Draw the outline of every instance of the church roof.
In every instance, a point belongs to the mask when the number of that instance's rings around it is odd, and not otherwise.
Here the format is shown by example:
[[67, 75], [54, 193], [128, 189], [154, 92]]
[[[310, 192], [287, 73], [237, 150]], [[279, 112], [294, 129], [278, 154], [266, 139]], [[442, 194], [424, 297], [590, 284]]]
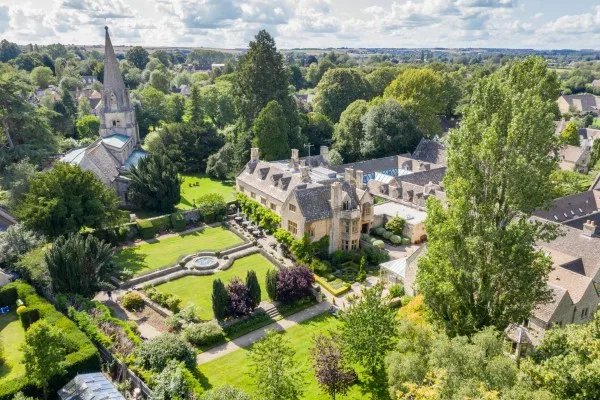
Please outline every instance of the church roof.
[[111, 40], [108, 31], [108, 27], [105, 27], [106, 32], [105, 37], [105, 49], [104, 72], [104, 76], [103, 87], [105, 91], [114, 91], [125, 90], [124, 82], [119, 68], [119, 64], [115, 54]]
[[133, 151], [126, 161], [124, 165], [124, 168], [128, 170], [133, 166], [137, 166], [138, 162], [148, 154], [144, 151], [138, 149]]
[[109, 136], [102, 139], [102, 141], [106, 144], [117, 148], [121, 148], [125, 146], [125, 145], [130, 139], [129, 137], [121, 134], [116, 134]]

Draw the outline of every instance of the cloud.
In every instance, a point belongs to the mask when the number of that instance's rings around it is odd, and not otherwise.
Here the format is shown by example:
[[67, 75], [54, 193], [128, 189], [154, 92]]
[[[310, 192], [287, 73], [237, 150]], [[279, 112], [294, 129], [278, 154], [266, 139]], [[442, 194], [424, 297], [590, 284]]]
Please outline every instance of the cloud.
[[10, 17], [9, 10], [8, 6], [0, 6], [0, 33], [1, 33], [5, 32], [8, 28], [10, 23]]
[[457, 5], [463, 6], [481, 8], [513, 8], [516, 4], [516, 0], [459, 0]]
[[132, 9], [121, 0], [64, 0], [62, 3], [62, 8], [69, 10], [76, 10], [87, 15], [92, 18], [111, 18], [115, 19], [126, 18], [132, 18], [134, 14]]
[[564, 34], [596, 34], [600, 33], [600, 6], [596, 6], [592, 12], [583, 14], [562, 16], [555, 20], [546, 24], [541, 30], [542, 32]]

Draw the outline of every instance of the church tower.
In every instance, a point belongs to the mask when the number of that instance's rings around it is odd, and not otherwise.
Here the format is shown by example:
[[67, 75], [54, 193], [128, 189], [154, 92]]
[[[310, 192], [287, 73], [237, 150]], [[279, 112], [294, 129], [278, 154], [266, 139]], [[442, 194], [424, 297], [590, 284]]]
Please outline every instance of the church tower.
[[126, 89], [108, 31], [108, 27], [105, 26], [105, 43], [104, 76], [102, 94], [102, 102], [99, 113], [100, 121], [100, 137], [105, 138], [115, 135], [122, 135], [132, 139], [132, 147], [137, 147], [140, 141], [139, 136], [139, 132], [134, 109], [131, 104], [128, 90]]

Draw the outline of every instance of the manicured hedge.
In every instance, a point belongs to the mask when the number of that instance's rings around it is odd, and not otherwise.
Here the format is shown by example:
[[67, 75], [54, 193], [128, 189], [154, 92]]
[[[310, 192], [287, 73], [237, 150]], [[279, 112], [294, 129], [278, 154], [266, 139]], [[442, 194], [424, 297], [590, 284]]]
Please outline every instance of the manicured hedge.
[[[95, 372], [100, 370], [100, 360], [96, 348], [83, 332], [78, 329], [75, 323], [59, 312], [46, 300], [37, 294], [33, 287], [18, 280], [0, 289], [0, 297], [9, 296], [8, 292], [16, 289], [18, 296], [28, 308], [38, 310], [41, 319], [45, 320], [51, 325], [62, 331], [64, 336], [68, 338], [73, 347], [74, 351], [67, 355], [65, 362], [66, 374], [54, 377], [50, 382], [50, 392], [54, 393], [77, 374], [82, 373]], [[0, 383], [0, 400], [12, 399], [15, 393], [22, 391], [29, 395], [41, 397], [41, 393], [39, 389], [29, 384], [27, 377]]]
[[157, 232], [163, 232], [168, 231], [171, 227], [171, 221], [170, 214], [167, 214], [162, 216], [148, 219], [147, 221], [149, 221]]
[[0, 307], [8, 306], [12, 309], [15, 309], [17, 298], [18, 300], [18, 295], [17, 288], [11, 285], [3, 287], [0, 291]]
[[25, 330], [27, 330], [31, 324], [32, 324], [40, 319], [40, 315], [38, 309], [29, 307], [26, 307], [26, 309], [20, 312], [19, 315], [22, 324]]
[[148, 220], [138, 220], [137, 222], [138, 230], [143, 239], [150, 239], [154, 237], [156, 232], [154, 227], [152, 223]]
[[171, 223], [171, 224], [174, 230], [178, 232], [184, 230], [186, 227], [186, 222], [182, 214], [180, 213], [174, 213], [170, 215]]
[[317, 283], [318, 283], [334, 296], [338, 296], [345, 293], [350, 289], [350, 285], [346, 284], [338, 288], [335, 288], [328, 283], [325, 279], [315, 275], [315, 279]]

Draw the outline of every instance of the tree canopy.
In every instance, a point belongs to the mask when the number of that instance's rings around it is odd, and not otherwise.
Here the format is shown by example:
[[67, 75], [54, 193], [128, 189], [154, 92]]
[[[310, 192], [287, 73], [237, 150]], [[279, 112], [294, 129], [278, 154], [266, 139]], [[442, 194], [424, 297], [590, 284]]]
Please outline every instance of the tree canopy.
[[444, 181], [448, 203], [447, 209], [435, 198], [428, 199], [426, 227], [428, 238], [428, 252], [420, 259], [417, 277], [418, 286], [433, 313], [451, 335], [470, 334], [490, 324], [502, 330], [508, 323], [527, 319], [534, 305], [550, 298], [546, 282], [552, 263], [542, 252], [534, 247], [536, 240], [550, 238], [549, 228], [529, 221], [528, 217], [533, 210], [546, 204], [552, 193], [550, 176], [557, 162], [551, 155], [555, 149], [553, 110], [558, 87], [555, 76], [541, 59], [529, 58], [508, 65], [480, 82], [477, 86], [459, 129], [450, 133], [448, 147], [448, 167]]
[[141, 159], [128, 173], [128, 175], [131, 181], [128, 192], [128, 198], [133, 205], [143, 210], [163, 212], [172, 212], [175, 205], [179, 203], [181, 196], [180, 189], [181, 181], [178, 174], [178, 170], [174, 163], [164, 154], [151, 154]]
[[327, 71], [317, 86], [314, 107], [315, 111], [328, 117], [331, 121], [336, 122], [339, 120], [341, 114], [353, 101], [361, 99], [368, 100], [371, 96], [372, 90], [370, 85], [361, 72], [355, 69], [347, 68], [335, 68]]
[[273, 100], [267, 104], [254, 121], [253, 129], [255, 134], [255, 141], [256, 145], [260, 150], [263, 159], [269, 161], [284, 159], [289, 156], [290, 150], [287, 133], [287, 126], [283, 109], [277, 101]]

